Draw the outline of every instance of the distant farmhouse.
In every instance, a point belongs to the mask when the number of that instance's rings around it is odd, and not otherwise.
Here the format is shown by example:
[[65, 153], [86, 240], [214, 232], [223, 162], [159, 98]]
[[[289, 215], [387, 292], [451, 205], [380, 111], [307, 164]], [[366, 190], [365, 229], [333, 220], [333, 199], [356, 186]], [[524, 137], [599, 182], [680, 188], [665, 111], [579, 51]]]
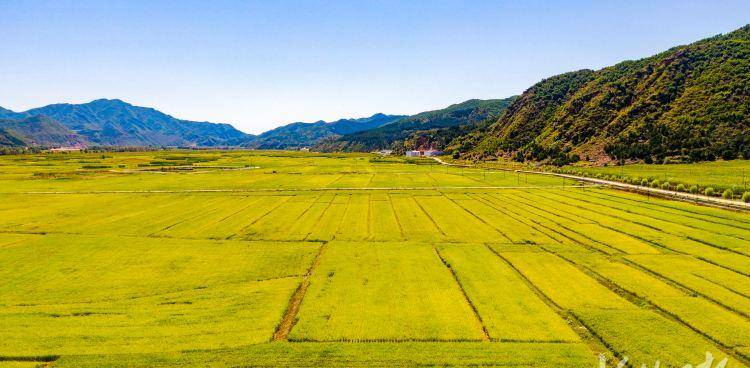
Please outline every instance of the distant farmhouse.
[[444, 153], [443, 151], [431, 149], [427, 149], [429, 150], [414, 150], [406, 151], [406, 156], [409, 157], [429, 157], [438, 156]]

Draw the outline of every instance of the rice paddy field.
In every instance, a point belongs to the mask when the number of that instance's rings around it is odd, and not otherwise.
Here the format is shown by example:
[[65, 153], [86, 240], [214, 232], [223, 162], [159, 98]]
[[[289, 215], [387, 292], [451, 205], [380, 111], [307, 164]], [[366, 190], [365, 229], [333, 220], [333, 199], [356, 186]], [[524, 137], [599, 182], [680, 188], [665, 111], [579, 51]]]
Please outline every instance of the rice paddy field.
[[750, 190], [750, 160], [738, 160], [706, 162], [685, 164], [633, 164], [617, 166], [593, 167], [567, 167], [575, 171], [580, 171], [588, 176], [599, 174], [624, 178], [658, 180], [663, 183], [668, 182], [674, 185], [683, 184], [687, 187], [694, 185], [701, 187], [712, 187], [717, 190], [732, 189], [738, 194]]
[[145, 152], [44, 154], [0, 157], [0, 367], [256, 367], [277, 366], [300, 367], [598, 367], [601, 353], [612, 368], [627, 355], [629, 366], [681, 367], [703, 363], [709, 351], [717, 362], [727, 357], [727, 367], [750, 367], [750, 215], [576, 183], [551, 176], [441, 166], [432, 161], [385, 158], [362, 154], [327, 155], [296, 152], [252, 151], [161, 151]]

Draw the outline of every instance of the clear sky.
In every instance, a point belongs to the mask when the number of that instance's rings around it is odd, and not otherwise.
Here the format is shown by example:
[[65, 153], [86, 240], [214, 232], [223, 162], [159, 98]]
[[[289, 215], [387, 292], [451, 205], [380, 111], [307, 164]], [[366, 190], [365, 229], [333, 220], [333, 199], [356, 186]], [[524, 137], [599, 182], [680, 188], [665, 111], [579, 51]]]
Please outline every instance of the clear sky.
[[567, 71], [586, 68], [597, 69], [627, 59], [642, 58], [675, 46], [730, 31], [750, 22], [750, 1], [631, 0], [627, 1], [286, 1], [170, 1], [0, 0], [0, 106], [17, 111], [58, 102], [81, 103], [100, 98], [119, 98], [137, 105], [153, 107], [182, 119], [231, 123], [243, 131], [256, 133], [293, 121], [333, 120], [344, 117], [363, 117], [375, 113], [410, 114], [443, 107], [472, 98], [500, 98], [520, 93], [540, 79]]

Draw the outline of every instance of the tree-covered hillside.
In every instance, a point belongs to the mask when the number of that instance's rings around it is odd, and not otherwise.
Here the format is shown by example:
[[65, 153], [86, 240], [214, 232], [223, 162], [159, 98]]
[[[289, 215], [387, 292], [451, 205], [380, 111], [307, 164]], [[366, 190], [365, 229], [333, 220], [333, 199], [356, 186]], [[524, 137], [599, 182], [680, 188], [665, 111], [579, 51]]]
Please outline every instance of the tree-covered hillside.
[[[483, 100], [474, 99], [450, 106], [444, 109], [425, 112], [409, 116], [378, 128], [345, 135], [339, 138], [322, 141], [316, 148], [325, 151], [370, 151], [378, 149], [391, 149], [402, 152], [405, 148], [405, 141], [417, 139], [424, 132], [432, 130], [476, 123], [480, 122], [491, 116], [499, 116], [514, 98]], [[444, 148], [440, 146], [441, 141], [437, 140], [428, 144], [438, 148]]]
[[710, 38], [685, 46], [676, 47], [660, 54], [637, 61], [627, 61], [597, 71], [585, 70], [560, 75], [541, 81], [524, 92], [485, 133], [474, 137], [465, 146], [466, 156], [477, 158], [504, 156], [522, 160], [544, 160], [561, 163], [582, 159], [598, 162], [642, 160], [647, 162], [661, 161], [668, 157], [677, 160], [692, 161], [742, 157], [750, 158], [750, 25], [730, 33]]
[[366, 118], [352, 119], [342, 119], [332, 122], [328, 122], [320, 121], [312, 123], [307, 123], [301, 122], [293, 123], [270, 130], [248, 140], [243, 146], [258, 149], [284, 149], [311, 146], [326, 138], [336, 138], [342, 135], [355, 133], [361, 131], [379, 127], [405, 117], [404, 115], [387, 115], [379, 113]]

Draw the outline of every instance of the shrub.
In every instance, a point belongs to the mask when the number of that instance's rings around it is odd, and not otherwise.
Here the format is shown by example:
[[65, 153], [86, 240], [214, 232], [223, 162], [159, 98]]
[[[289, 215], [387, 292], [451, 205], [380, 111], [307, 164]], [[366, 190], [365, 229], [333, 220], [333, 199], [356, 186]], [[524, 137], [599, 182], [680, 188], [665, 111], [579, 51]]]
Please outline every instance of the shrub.
[[641, 185], [644, 186], [648, 186], [649, 184], [649, 180], [645, 178], [641, 180]]
[[734, 193], [732, 189], [726, 189], [722, 194], [722, 198], [727, 199], [733, 199], [734, 195]]
[[670, 188], [670, 183], [667, 181], [668, 182], [664, 182], [661, 186], [662, 189], [669, 190]]
[[708, 187], [704, 189], [704, 194], [708, 196], [713, 196], [714, 194], [714, 189], [712, 187]]
[[677, 191], [682, 192], [686, 192], [687, 190], [684, 184], [678, 184], [676, 188]]
[[689, 190], [689, 192], [695, 194], [699, 193], [699, 187], [696, 185], [692, 185]]
[[746, 192], [744, 192], [742, 196], [742, 201], [746, 203], [750, 203], [750, 191]]
[[658, 188], [660, 185], [660, 181], [658, 179], [654, 179], [651, 183], [651, 187], [656, 188]]

